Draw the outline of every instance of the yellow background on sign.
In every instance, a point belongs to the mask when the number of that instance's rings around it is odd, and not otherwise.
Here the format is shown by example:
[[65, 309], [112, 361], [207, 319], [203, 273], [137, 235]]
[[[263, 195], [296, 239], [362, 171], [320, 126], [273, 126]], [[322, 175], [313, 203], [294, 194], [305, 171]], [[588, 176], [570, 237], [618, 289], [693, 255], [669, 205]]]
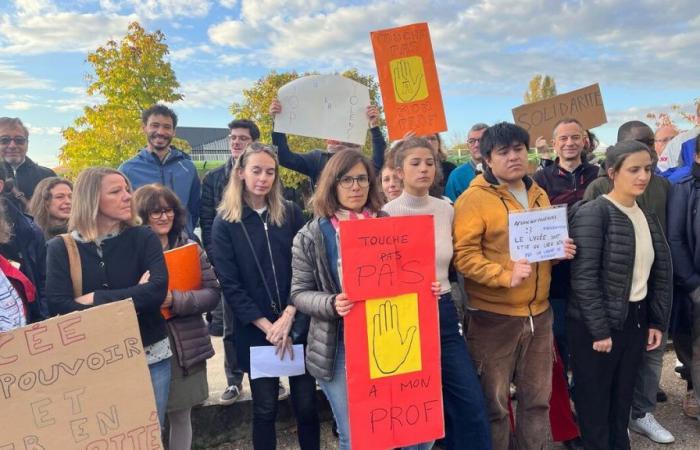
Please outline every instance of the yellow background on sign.
[[418, 306], [418, 298], [416, 292], [393, 297], [367, 300], [365, 305], [367, 328], [370, 377], [372, 379], [408, 373], [422, 370]]
[[393, 83], [395, 96], [397, 103], [409, 103], [422, 100], [428, 98], [428, 91], [426, 77], [422, 59], [419, 55], [391, 60], [389, 64]]

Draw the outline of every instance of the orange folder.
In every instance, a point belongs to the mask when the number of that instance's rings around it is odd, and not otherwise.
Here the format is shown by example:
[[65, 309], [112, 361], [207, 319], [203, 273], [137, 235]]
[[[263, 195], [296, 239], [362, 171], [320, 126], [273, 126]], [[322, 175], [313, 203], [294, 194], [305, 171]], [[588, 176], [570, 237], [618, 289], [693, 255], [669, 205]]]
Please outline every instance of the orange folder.
[[[195, 243], [191, 243], [171, 250], [164, 251], [164, 255], [169, 277], [168, 290], [188, 291], [201, 288], [201, 270], [199, 254], [199, 245]], [[161, 311], [164, 318], [169, 319], [173, 316], [169, 308], [162, 308]]]

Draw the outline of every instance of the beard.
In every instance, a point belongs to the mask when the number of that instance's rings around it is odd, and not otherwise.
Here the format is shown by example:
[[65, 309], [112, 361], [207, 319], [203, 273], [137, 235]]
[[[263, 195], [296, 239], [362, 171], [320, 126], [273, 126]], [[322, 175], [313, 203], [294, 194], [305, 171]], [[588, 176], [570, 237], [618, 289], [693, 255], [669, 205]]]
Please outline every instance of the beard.
[[[157, 151], [165, 150], [169, 148], [172, 141], [172, 136], [166, 136], [156, 133], [150, 133], [147, 138], [149, 146]], [[156, 141], [157, 138], [164, 140], [164, 144], [157, 144]]]

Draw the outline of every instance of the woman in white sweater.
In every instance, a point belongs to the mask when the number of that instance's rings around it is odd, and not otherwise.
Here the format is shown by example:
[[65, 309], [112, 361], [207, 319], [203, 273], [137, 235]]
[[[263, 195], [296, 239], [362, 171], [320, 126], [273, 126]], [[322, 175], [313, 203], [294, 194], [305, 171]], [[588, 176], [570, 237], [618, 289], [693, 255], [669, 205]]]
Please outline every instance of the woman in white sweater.
[[413, 137], [404, 141], [394, 149], [395, 170], [403, 183], [403, 194], [386, 204], [382, 209], [392, 216], [433, 215], [435, 227], [436, 276], [442, 288], [439, 303], [443, 396], [446, 426], [446, 449], [456, 449], [468, 442], [471, 448], [491, 448], [490, 428], [484, 398], [474, 365], [458, 326], [457, 312], [451, 297], [448, 275], [453, 253], [452, 235], [453, 209], [448, 201], [430, 196], [429, 191], [436, 177], [436, 166], [440, 161], [429, 141], [422, 138]]

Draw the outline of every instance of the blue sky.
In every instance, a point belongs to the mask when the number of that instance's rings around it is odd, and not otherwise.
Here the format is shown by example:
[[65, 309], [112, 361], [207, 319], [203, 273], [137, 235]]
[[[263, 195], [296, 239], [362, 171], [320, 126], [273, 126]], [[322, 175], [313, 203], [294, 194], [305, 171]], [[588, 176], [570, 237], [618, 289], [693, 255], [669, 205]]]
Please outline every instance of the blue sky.
[[473, 123], [512, 120], [511, 109], [520, 104], [529, 79], [538, 72], [554, 76], [560, 93], [599, 81], [610, 123], [595, 130], [605, 143], [613, 143], [617, 126], [627, 120], [644, 119], [647, 112], [669, 111], [671, 104], [679, 104], [691, 112], [694, 99], [700, 96], [700, 8], [695, 0], [679, 0], [663, 3], [645, 0], [596, 0], [588, 1], [520, 0], [450, 1], [388, 0], [333, 2], [314, 0], [95, 0], [52, 1], [48, 0], [2, 0], [0, 10], [0, 116], [17, 116], [30, 126], [30, 157], [49, 166], [56, 165], [61, 141], [60, 130], [70, 125], [85, 106], [100, 101], [86, 96], [87, 53], [111, 38], [118, 39], [125, 34], [129, 22], [138, 20], [148, 31], [163, 30], [171, 50], [170, 58], [186, 99], [174, 105], [183, 126], [224, 126], [230, 119], [228, 105], [241, 99], [241, 91], [271, 70], [335, 72], [355, 67], [364, 73], [376, 74], [368, 32], [426, 20], [430, 25], [449, 129], [444, 136], [449, 143], [462, 138]]

